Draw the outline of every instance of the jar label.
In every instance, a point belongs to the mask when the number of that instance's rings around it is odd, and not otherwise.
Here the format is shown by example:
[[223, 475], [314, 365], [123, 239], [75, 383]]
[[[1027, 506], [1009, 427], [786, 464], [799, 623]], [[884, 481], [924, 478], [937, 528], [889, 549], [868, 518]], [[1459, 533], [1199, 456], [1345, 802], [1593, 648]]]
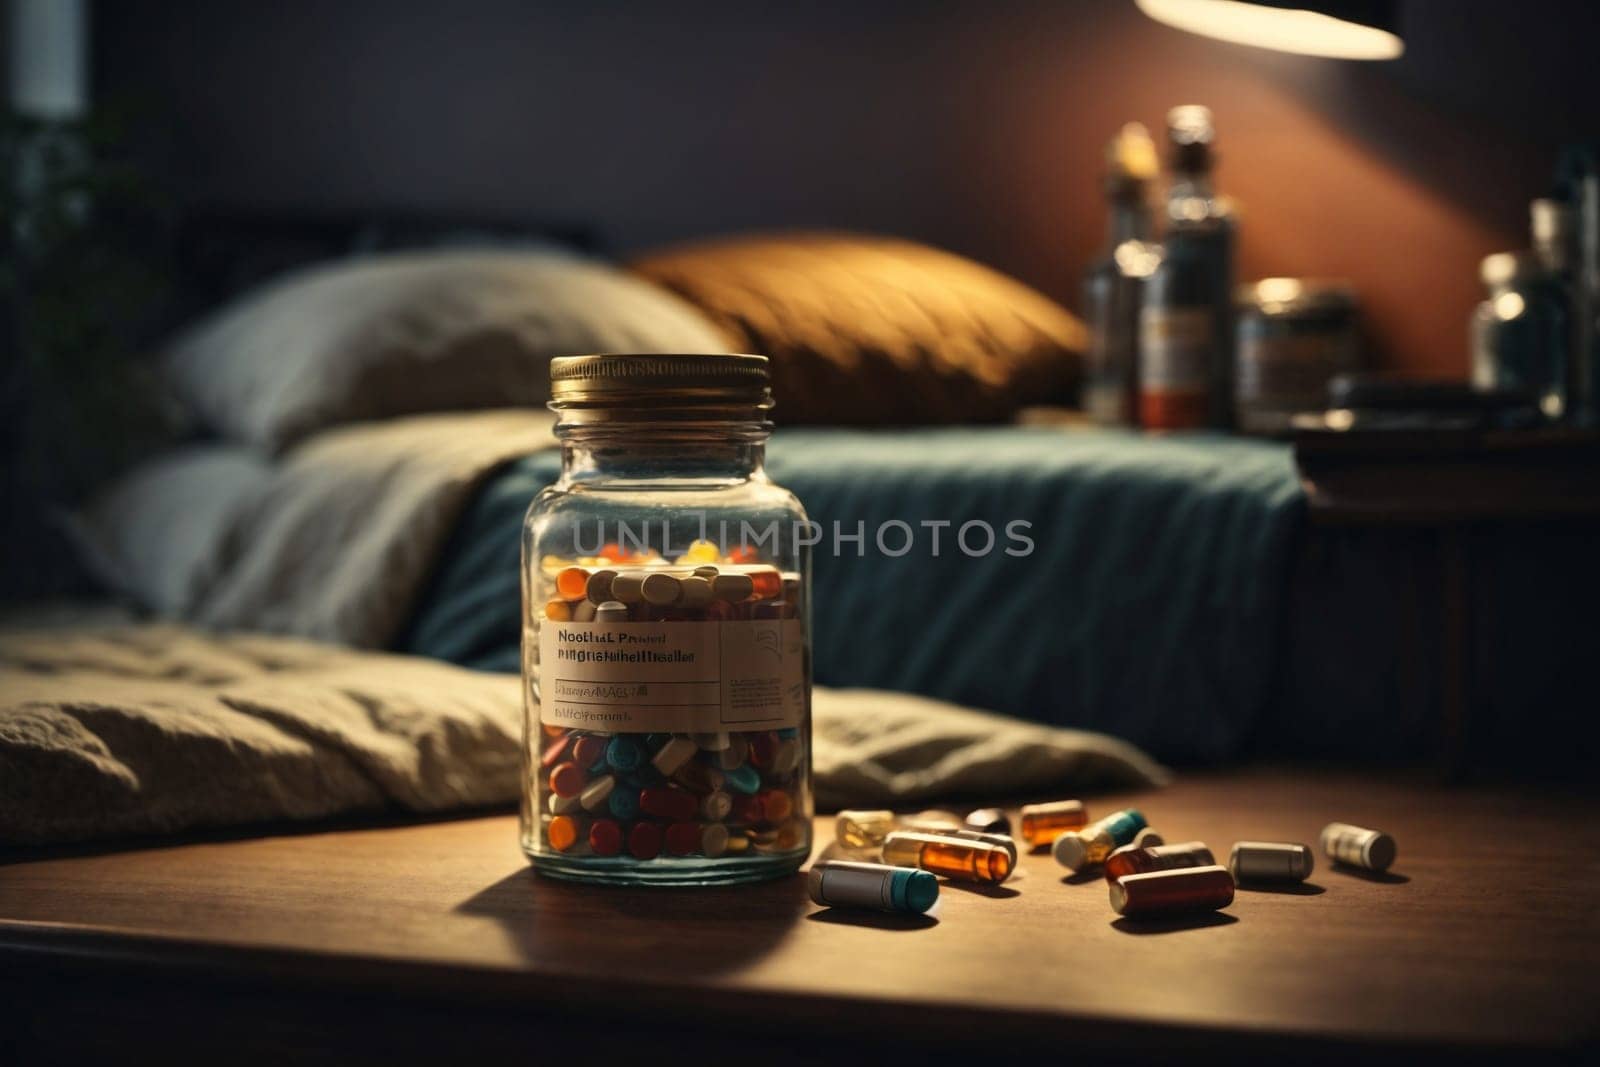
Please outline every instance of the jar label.
[[549, 725], [612, 732], [707, 732], [772, 729], [800, 725], [806, 706], [806, 649], [803, 623], [795, 618], [770, 620], [643, 622], [546, 622], [539, 636], [540, 721]]
[[1140, 386], [1146, 391], [1206, 393], [1210, 379], [1214, 330], [1211, 309], [1203, 307], [1144, 307], [1141, 313], [1140, 345], [1141, 349]]

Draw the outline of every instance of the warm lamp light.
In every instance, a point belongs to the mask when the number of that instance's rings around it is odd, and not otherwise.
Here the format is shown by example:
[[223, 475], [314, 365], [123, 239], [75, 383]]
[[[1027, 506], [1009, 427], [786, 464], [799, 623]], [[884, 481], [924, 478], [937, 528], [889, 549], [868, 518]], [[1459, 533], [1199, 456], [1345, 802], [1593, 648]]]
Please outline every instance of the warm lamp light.
[[1404, 52], [1404, 43], [1396, 33], [1395, 0], [1156, 0], [1136, 0], [1137, 6], [1150, 17], [1169, 26], [1229, 42], [1322, 57], [1368, 60], [1394, 59]]

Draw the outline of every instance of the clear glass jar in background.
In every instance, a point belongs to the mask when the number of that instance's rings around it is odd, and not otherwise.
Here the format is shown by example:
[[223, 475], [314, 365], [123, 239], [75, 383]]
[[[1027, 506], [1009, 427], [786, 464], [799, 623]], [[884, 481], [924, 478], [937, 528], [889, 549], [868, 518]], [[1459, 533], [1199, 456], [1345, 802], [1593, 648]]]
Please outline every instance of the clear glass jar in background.
[[1475, 310], [1471, 319], [1472, 379], [1476, 388], [1507, 390], [1526, 394], [1548, 418], [1560, 418], [1565, 412], [1570, 341], [1565, 294], [1532, 251], [1498, 253], [1484, 258], [1480, 272], [1489, 295]]
[[563, 457], [561, 479], [534, 499], [525, 522], [522, 547], [525, 762], [520, 843], [538, 873], [569, 879], [626, 884], [710, 885], [769, 879], [798, 870], [811, 850], [809, 542], [804, 511], [793, 495], [768, 481], [763, 468], [771, 402], [766, 358], [741, 355], [598, 355], [561, 358], [552, 363], [552, 393]]
[[1237, 329], [1234, 403], [1241, 432], [1274, 435], [1289, 430], [1295, 414], [1323, 410], [1328, 406], [1328, 385], [1335, 377], [1360, 371], [1362, 362], [1358, 301], [1348, 283], [1290, 278], [1271, 278], [1240, 287], [1237, 296]]

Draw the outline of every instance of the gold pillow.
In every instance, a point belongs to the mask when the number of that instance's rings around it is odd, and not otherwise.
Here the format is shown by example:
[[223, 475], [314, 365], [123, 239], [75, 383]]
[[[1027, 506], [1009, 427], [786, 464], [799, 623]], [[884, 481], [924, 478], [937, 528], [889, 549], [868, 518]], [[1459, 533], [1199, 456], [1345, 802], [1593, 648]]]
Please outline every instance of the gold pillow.
[[648, 254], [632, 264], [634, 270], [697, 305], [727, 336], [730, 350], [768, 355], [782, 424], [917, 424], [1006, 420], [1023, 405], [1061, 401], [1077, 382], [1086, 333], [1081, 322], [1053, 301], [1017, 281], [963, 257], [905, 240], [821, 233], [737, 237], [696, 242]]

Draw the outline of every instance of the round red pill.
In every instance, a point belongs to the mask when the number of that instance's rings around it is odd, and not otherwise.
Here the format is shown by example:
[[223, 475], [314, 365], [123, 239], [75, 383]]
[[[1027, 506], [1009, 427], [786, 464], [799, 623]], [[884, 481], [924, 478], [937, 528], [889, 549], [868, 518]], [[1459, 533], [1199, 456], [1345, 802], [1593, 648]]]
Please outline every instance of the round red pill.
[[766, 815], [762, 797], [758, 794], [736, 799], [732, 814], [733, 821], [737, 823], [756, 824], [765, 821]]
[[762, 801], [764, 818], [773, 822], [781, 822], [789, 817], [793, 813], [794, 807], [792, 799], [785, 791], [773, 789], [760, 794]]
[[641, 822], [634, 825], [628, 835], [628, 850], [634, 857], [643, 860], [652, 859], [659, 855], [662, 845], [663, 834], [659, 824]]
[[607, 741], [602, 738], [591, 735], [585, 735], [576, 739], [572, 747], [572, 760], [582, 768], [590, 768], [605, 756]]
[[689, 855], [700, 848], [702, 832], [699, 824], [691, 822], [677, 822], [670, 825], [665, 832], [665, 842], [666, 850], [669, 854], [681, 856]]
[[642, 789], [640, 796], [640, 809], [647, 814], [658, 817], [680, 821], [692, 819], [699, 805], [694, 795], [683, 790], [664, 787]]
[[592, 851], [598, 856], [615, 856], [621, 852], [623, 845], [623, 834], [620, 824], [609, 818], [594, 821], [590, 829], [588, 839]]
[[551, 770], [549, 781], [551, 790], [558, 796], [565, 798], [576, 797], [581, 793], [587, 780], [584, 770], [573, 762], [562, 762]]

